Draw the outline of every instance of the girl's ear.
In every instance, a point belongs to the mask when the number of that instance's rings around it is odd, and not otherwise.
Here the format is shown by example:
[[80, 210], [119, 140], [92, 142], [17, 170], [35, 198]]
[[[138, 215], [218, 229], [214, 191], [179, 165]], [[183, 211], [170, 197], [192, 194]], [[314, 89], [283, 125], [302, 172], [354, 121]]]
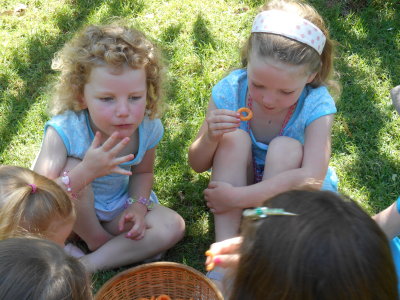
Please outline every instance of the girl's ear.
[[313, 72], [315, 73], [311, 73], [308, 78], [307, 80], [307, 84], [313, 81], [317, 74], [317, 72]]
[[78, 97], [78, 101], [80, 105], [81, 109], [86, 109], [87, 107], [86, 101], [83, 95], [84, 94], [80, 94]]

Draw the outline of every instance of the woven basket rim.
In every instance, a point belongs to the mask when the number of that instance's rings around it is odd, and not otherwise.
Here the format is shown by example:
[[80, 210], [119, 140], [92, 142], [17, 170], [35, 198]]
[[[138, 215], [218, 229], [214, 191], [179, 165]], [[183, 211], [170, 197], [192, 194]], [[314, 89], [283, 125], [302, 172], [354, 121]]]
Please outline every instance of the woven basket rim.
[[216, 286], [213, 281], [208, 278], [202, 273], [194, 268], [180, 263], [163, 261], [164, 262], [156, 262], [148, 263], [136, 266], [123, 271], [118, 273], [106, 281], [97, 292], [95, 295], [94, 300], [98, 299], [107, 291], [117, 282], [121, 279], [135, 272], [143, 271], [144, 270], [159, 267], [168, 267], [180, 269], [183, 269], [197, 276], [209, 284], [209, 285], [219, 299], [223, 300], [224, 298], [220, 290]]

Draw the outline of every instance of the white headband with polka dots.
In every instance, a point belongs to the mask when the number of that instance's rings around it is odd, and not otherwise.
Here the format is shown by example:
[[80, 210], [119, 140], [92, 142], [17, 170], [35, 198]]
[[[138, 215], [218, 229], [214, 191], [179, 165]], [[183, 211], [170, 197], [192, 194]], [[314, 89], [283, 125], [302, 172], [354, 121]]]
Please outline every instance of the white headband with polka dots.
[[259, 13], [255, 18], [252, 28], [252, 32], [259, 32], [270, 33], [284, 36], [308, 45], [316, 50], [320, 55], [322, 52], [325, 44], [326, 38], [321, 30], [311, 22], [296, 15], [285, 11], [277, 10], [269, 10]]

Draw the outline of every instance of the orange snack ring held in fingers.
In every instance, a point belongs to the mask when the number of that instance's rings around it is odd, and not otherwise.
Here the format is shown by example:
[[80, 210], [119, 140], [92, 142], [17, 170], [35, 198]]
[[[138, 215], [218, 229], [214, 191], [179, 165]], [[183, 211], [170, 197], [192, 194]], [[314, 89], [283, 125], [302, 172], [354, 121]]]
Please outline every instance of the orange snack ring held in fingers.
[[209, 263], [206, 267], [206, 271], [210, 271], [214, 269], [215, 265], [213, 261], [214, 254], [213, 254], [211, 250], [207, 250], [205, 253], [206, 256], [210, 256], [211, 258], [211, 263]]
[[[252, 111], [249, 108], [245, 107], [241, 107], [243, 108], [239, 108], [237, 111], [240, 115], [240, 116], [241, 121], [246, 121], [250, 120], [253, 116], [253, 115]], [[245, 116], [241, 113], [245, 112], [248, 114]]]

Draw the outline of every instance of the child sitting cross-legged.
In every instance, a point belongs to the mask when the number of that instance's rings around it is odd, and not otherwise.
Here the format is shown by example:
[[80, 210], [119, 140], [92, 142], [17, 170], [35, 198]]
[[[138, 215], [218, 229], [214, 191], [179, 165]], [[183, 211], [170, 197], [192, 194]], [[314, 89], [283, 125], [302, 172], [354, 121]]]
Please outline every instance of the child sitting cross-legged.
[[75, 35], [63, 48], [54, 61], [53, 67], [61, 72], [52, 103], [54, 115], [46, 124], [44, 139], [34, 167], [35, 171], [57, 182], [73, 198], [77, 213], [77, 219], [73, 230], [87, 245], [90, 251], [80, 259], [89, 272], [119, 267], [141, 261], [158, 255], [173, 246], [183, 237], [185, 225], [183, 219], [174, 211], [159, 204], [153, 191], [154, 165], [157, 146], [163, 135], [163, 126], [159, 118], [163, 69], [157, 47], [141, 32], [125, 25], [88, 25]]

